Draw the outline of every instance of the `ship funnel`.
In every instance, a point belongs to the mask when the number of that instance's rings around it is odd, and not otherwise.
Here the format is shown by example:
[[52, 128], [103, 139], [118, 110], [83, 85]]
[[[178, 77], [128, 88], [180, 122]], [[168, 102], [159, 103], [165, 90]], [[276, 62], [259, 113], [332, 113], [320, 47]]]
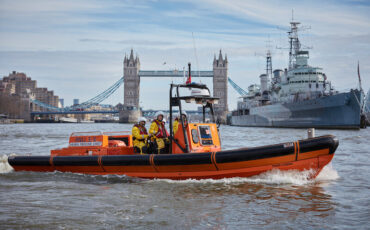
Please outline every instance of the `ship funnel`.
[[282, 70], [278, 69], [277, 69], [273, 71], [273, 82], [276, 83], [281, 83], [282, 79], [282, 77], [284, 73]]
[[260, 77], [261, 90], [261, 94], [265, 93], [264, 92], [269, 90], [268, 87], [268, 76], [265, 74], [261, 74]]

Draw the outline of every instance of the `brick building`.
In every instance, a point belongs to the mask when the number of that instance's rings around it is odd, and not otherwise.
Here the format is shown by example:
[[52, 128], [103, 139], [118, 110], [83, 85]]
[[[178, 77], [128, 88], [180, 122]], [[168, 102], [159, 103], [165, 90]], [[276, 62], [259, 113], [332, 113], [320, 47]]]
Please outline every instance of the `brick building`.
[[4, 78], [0, 82], [0, 112], [9, 116], [9, 118], [23, 119], [26, 121], [31, 121], [30, 111], [45, 111], [45, 109], [33, 103], [32, 103], [30, 99], [37, 100], [55, 107], [59, 107], [59, 97], [55, 95], [53, 91], [50, 91], [45, 88], [37, 88], [37, 82], [29, 77], [27, 77], [25, 73], [21, 73], [14, 71]]

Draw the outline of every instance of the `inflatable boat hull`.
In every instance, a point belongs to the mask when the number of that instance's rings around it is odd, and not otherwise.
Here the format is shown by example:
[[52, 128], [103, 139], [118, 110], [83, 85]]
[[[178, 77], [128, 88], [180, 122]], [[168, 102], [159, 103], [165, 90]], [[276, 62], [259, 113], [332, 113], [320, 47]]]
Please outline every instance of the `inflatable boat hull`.
[[315, 177], [321, 170], [326, 165], [331, 161], [339, 142], [333, 135], [325, 136], [268, 146], [249, 148], [244, 148], [224, 151], [203, 153], [171, 154], [155, 155], [157, 154], [143, 155], [124, 155], [68, 156], [9, 156], [8, 161], [15, 171], [26, 171], [49, 172], [55, 171], [90, 174], [113, 174], [152, 179], [156, 178], [181, 180], [186, 179], [205, 179], [210, 178], [215, 179], [235, 177], [250, 177], [273, 169], [286, 170], [308, 170], [313, 169], [312, 177]]

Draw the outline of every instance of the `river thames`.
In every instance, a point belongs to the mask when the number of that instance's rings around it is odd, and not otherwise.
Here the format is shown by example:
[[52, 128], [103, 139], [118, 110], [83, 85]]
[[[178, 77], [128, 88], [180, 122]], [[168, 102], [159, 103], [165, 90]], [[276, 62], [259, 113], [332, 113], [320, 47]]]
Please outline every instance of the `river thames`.
[[[339, 138], [339, 146], [331, 164], [324, 168], [318, 177], [312, 181], [307, 179], [308, 172], [286, 172], [274, 171], [250, 178], [237, 178], [217, 180], [190, 180], [182, 181], [160, 180], [147, 180], [114, 175], [98, 176], [55, 172], [51, 173], [13, 172], [4, 162], [7, 155], [16, 154], [48, 155], [50, 150], [67, 146], [70, 133], [80, 131], [118, 131], [131, 130], [132, 125], [124, 124], [114, 124], [91, 123], [87, 124], [20, 124], [0, 125], [0, 156], [2, 160], [0, 164], [0, 229], [263, 229], [369, 229], [370, 220], [370, 129], [357, 130], [316, 130], [316, 135], [333, 134]], [[304, 129], [281, 129], [220, 126], [222, 149], [267, 145], [306, 138], [308, 132]]]

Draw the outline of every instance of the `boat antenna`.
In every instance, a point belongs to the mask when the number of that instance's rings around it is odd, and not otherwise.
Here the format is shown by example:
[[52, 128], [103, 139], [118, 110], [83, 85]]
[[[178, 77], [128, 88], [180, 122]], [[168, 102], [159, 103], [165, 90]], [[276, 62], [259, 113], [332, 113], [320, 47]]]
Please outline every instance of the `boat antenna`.
[[185, 84], [186, 80], [185, 67], [184, 65], [183, 70], [183, 81]]
[[202, 83], [201, 80], [200, 76], [199, 65], [197, 53], [195, 41], [193, 31], [192, 34], [193, 44], [195, 56], [197, 65], [198, 75], [200, 82], [201, 83]]

